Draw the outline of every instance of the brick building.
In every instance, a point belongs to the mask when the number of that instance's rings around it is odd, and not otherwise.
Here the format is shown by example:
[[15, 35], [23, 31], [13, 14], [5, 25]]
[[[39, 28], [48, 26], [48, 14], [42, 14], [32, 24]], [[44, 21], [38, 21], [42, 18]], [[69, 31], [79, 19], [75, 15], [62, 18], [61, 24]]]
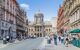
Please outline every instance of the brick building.
[[63, 28], [64, 22], [64, 10], [63, 6], [60, 6], [59, 8], [57, 21], [57, 33], [62, 34], [64, 33], [64, 26]]

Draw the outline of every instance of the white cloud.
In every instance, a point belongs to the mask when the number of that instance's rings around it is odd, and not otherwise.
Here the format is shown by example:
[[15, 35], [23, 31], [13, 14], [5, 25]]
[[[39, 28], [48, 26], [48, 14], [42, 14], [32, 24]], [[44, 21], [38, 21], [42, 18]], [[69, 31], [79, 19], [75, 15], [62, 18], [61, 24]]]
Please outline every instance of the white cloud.
[[29, 11], [30, 7], [28, 4], [20, 4], [20, 5], [23, 9], [27, 11], [28, 9]]

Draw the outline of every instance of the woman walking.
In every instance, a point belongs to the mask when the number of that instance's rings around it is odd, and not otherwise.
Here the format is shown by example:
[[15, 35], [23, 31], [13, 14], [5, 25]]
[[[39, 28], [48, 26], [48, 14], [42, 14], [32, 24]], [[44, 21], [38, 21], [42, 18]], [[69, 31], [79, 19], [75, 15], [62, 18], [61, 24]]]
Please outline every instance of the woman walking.
[[68, 47], [69, 42], [69, 38], [67, 37], [66, 36], [65, 43], [66, 47]]
[[64, 42], [64, 37], [62, 35], [61, 40], [62, 45]]

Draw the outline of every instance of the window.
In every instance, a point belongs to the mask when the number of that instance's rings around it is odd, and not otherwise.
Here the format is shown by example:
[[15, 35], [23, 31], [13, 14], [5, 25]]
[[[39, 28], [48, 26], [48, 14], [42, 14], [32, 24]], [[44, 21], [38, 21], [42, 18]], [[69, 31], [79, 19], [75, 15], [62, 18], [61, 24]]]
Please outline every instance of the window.
[[77, 14], [79, 20], [79, 8], [78, 10], [78, 16]]
[[39, 28], [36, 30], [39, 31]]
[[33, 31], [33, 29], [30, 30]]
[[45, 30], [48, 31], [48, 29]]
[[2, 21], [2, 27], [4, 27], [4, 23]]
[[30, 29], [29, 30], [30, 32]]
[[5, 2], [5, 0], [2, 1]]
[[50, 32], [50, 29], [49, 30]]
[[2, 0], [0, 0], [0, 3], [2, 3]]
[[6, 29], [8, 25], [6, 22]]

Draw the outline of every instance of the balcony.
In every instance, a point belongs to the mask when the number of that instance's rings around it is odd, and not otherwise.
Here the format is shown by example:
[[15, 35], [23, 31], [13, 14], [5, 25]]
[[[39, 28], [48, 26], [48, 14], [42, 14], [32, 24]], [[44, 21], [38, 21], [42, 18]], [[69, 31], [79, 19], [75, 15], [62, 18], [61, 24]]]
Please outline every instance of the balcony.
[[21, 31], [25, 31], [25, 28], [20, 26], [17, 26], [17, 29]]

